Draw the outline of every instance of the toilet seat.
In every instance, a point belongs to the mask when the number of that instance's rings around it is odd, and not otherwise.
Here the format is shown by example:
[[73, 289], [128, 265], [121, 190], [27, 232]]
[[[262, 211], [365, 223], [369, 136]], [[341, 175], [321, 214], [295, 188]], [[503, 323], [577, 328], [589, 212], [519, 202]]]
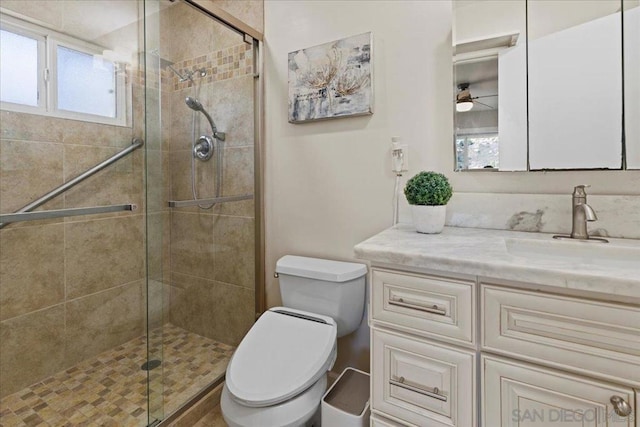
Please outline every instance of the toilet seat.
[[269, 310], [261, 316], [241, 342], [228, 365], [226, 375], [226, 386], [235, 400], [248, 407], [262, 407], [274, 405], [287, 400], [299, 394], [314, 384], [332, 367], [336, 357], [336, 345], [337, 327], [335, 321], [329, 317], [290, 308], [277, 307]]

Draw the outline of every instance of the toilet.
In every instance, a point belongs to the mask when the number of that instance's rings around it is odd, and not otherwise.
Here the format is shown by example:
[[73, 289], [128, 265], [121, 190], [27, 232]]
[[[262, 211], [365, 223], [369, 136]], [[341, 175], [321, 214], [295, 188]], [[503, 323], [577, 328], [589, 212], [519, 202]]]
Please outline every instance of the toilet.
[[221, 408], [225, 422], [231, 427], [320, 427], [320, 403], [327, 386], [326, 373], [332, 368], [337, 356], [337, 338], [348, 334], [357, 329], [362, 320], [364, 310], [366, 265], [362, 264], [286, 255], [277, 261], [276, 272], [279, 278], [283, 307], [275, 307], [263, 313], [241, 342], [227, 366], [225, 382], [221, 397]]

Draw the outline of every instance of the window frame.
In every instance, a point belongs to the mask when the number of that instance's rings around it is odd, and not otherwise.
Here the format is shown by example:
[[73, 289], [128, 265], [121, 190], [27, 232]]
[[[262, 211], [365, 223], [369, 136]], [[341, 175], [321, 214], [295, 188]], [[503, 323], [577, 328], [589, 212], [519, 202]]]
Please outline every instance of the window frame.
[[110, 117], [93, 114], [58, 109], [57, 58], [57, 50], [59, 46], [82, 53], [101, 56], [106, 49], [94, 44], [79, 39], [6, 14], [4, 10], [0, 19], [0, 29], [37, 40], [38, 52], [38, 105], [34, 106], [4, 101], [0, 102], [0, 109], [10, 111], [40, 115], [50, 117], [83, 121], [87, 122], [120, 126], [127, 126], [131, 119], [130, 102], [132, 94], [131, 82], [126, 77], [126, 67], [124, 63], [104, 58], [113, 64], [115, 72], [115, 117]]

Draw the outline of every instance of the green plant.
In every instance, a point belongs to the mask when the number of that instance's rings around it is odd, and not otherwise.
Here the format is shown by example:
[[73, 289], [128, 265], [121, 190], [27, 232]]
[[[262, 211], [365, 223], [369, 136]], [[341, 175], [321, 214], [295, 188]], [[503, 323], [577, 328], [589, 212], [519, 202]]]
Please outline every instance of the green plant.
[[422, 171], [408, 180], [404, 189], [404, 193], [409, 204], [414, 205], [424, 205], [433, 206], [446, 205], [453, 193], [452, 188], [447, 178], [443, 174], [430, 171]]

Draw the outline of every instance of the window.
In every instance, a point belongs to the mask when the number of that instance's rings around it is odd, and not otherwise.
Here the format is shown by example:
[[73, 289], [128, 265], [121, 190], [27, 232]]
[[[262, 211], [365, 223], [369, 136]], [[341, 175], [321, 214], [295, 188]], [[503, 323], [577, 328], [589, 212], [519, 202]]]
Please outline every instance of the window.
[[3, 15], [0, 24], [0, 98], [1, 109], [108, 124], [126, 125], [126, 99], [131, 89], [125, 86], [124, 65], [107, 59], [102, 55], [103, 49], [85, 42], [12, 17]]
[[116, 117], [116, 90], [115, 67], [113, 63], [104, 60], [99, 61], [92, 55], [61, 46], [57, 46], [57, 108], [62, 110], [93, 114], [106, 117]]
[[38, 106], [38, 39], [0, 29], [0, 65], [1, 69], [0, 78], [0, 94], [2, 101], [32, 106]]
[[456, 141], [456, 151], [458, 170], [489, 168], [487, 169], [495, 169], [499, 168], [499, 139], [497, 134], [486, 134], [484, 135], [469, 135], [457, 136]]

